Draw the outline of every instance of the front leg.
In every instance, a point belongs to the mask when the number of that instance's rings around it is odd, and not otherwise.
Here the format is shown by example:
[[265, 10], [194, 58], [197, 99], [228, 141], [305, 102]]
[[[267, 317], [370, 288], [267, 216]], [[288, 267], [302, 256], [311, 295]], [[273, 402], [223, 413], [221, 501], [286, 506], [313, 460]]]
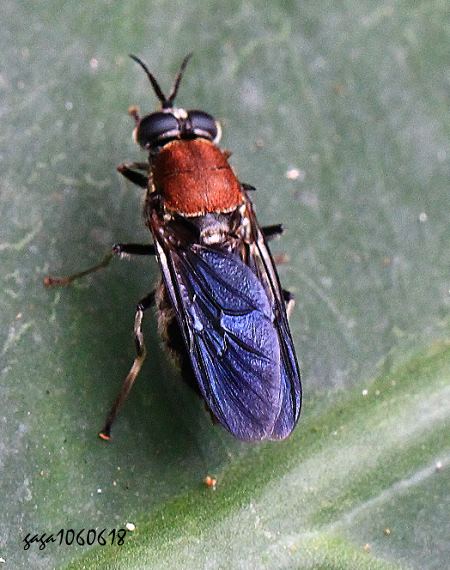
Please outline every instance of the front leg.
[[129, 165], [123, 163], [117, 167], [117, 171], [134, 184], [144, 189], [146, 189], [148, 185], [148, 174], [147, 176], [137, 171], [136, 169], [143, 170], [148, 170], [148, 165], [144, 165], [147, 167], [142, 169], [143, 163], [133, 163]]
[[44, 279], [44, 286], [48, 288], [52, 287], [61, 286], [59, 287], [67, 286], [76, 280], [107, 267], [115, 255], [121, 258], [127, 255], [155, 255], [155, 246], [152, 244], [129, 244], [119, 243], [112, 246], [112, 250], [97, 264], [80, 272], [68, 276], [60, 277], [46, 276]]

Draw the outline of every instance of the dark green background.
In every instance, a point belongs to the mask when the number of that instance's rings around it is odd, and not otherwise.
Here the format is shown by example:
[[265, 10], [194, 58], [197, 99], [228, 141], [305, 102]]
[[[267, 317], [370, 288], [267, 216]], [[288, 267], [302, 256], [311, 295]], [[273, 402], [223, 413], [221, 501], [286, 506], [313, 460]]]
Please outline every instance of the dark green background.
[[[442, 568], [449, 555], [448, 463], [450, 459], [448, 334], [450, 239], [449, 147], [450, 11], [446, 1], [191, 2], [72, 2], [4, 0], [0, 28], [0, 215], [0, 356], [1, 394], [0, 451], [1, 481], [0, 554], [11, 568], [54, 568], [87, 553], [86, 568], [198, 567], [219, 568]], [[211, 112], [223, 122], [223, 146], [233, 151], [232, 163], [241, 179], [259, 188], [254, 198], [261, 224], [283, 222], [288, 231], [272, 250], [288, 254], [291, 263], [279, 267], [282, 283], [296, 293], [297, 303], [291, 322], [305, 384], [304, 419], [290, 441], [254, 447], [238, 443], [208, 419], [201, 402], [184, 387], [160, 345], [154, 316], [144, 326], [150, 357], [116, 426], [112, 445], [100, 443], [95, 434], [133, 359], [132, 327], [135, 302], [152, 288], [158, 273], [154, 260], [116, 261], [110, 269], [65, 290], [43, 290], [42, 279], [48, 272], [67, 273], [97, 262], [115, 241], [144, 241], [149, 239], [140, 216], [141, 193], [115, 173], [117, 163], [144, 157], [131, 140], [132, 122], [125, 112], [130, 104], [139, 104], [145, 113], [157, 106], [143, 72], [126, 57], [131, 52], [143, 57], [167, 90], [184, 55], [195, 52], [180, 90], [178, 104]], [[105, 547], [93, 553], [54, 545], [23, 551], [22, 538], [29, 532], [56, 532], [61, 528], [119, 528], [131, 520], [138, 528], [124, 548]], [[205, 473], [217, 473], [220, 482], [216, 493], [201, 488]], [[285, 173], [294, 166], [302, 172], [297, 181], [288, 180]]]

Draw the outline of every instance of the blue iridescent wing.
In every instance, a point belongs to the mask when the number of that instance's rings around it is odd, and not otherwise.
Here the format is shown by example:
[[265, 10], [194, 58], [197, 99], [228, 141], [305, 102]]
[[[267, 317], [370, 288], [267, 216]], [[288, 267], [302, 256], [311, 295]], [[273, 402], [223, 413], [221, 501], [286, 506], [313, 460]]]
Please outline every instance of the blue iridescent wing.
[[173, 268], [176, 278], [171, 280], [174, 290], [177, 313], [182, 316], [181, 324], [195, 374], [202, 395], [214, 415], [233, 435], [243, 440], [261, 440], [270, 437], [280, 413], [280, 348], [274, 320], [274, 314], [264, 289], [253, 272], [242, 262], [238, 255], [209, 247], [193, 244], [186, 248], [171, 251], [168, 266]]
[[[272, 257], [253, 213], [251, 203], [248, 197], [242, 226], [247, 228], [247, 238], [234, 239], [225, 246], [206, 246], [181, 238], [181, 226], [173, 236], [155, 222], [152, 228], [165, 285], [176, 313], [200, 391], [210, 409], [219, 422], [238, 438], [244, 440], [283, 439], [291, 433], [298, 421], [301, 405], [301, 382], [282, 291]], [[179, 245], [172, 245], [174, 239]]]
[[275, 265], [269, 249], [255, 217], [250, 200], [247, 197], [247, 213], [250, 223], [252, 238], [246, 258], [249, 266], [256, 275], [263, 286], [275, 315], [274, 321], [280, 348], [281, 403], [280, 412], [271, 433], [267, 438], [272, 439], [284, 439], [292, 432], [300, 416], [302, 397], [301, 377], [286, 313], [285, 302]]

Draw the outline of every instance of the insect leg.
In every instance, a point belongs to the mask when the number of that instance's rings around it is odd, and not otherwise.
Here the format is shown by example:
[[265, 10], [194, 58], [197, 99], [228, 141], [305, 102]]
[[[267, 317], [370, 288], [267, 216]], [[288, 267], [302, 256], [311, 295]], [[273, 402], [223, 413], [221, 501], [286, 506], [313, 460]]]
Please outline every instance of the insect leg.
[[120, 257], [127, 255], [156, 255], [155, 245], [151, 244], [122, 243], [118, 243], [113, 246], [112, 250], [114, 254]]
[[[123, 163], [123, 165], [128, 167], [128, 168], [133, 169], [140, 170], [148, 173], [149, 171], [149, 163], [147, 162], [133, 162], [131, 163]], [[123, 166], [122, 165], [118, 165], [121, 166]]]
[[87, 269], [68, 276], [60, 277], [46, 276], [43, 281], [45, 287], [66, 286], [72, 283], [72, 282], [89, 274], [97, 271], [108, 266], [114, 256], [114, 252], [109, 252], [111, 253], [106, 254], [102, 260], [97, 264]]
[[134, 332], [136, 351], [136, 356], [128, 374], [123, 383], [121, 390], [114, 403], [107, 417], [104, 427], [99, 433], [100, 438], [106, 440], [110, 440], [111, 436], [110, 434], [112, 425], [116, 418], [119, 410], [125, 401], [129, 394], [136, 378], [139, 373], [146, 356], [146, 348], [144, 343], [144, 339], [142, 331], [142, 324], [144, 313], [147, 309], [153, 305], [155, 301], [155, 291], [152, 291], [137, 304], [135, 317]]
[[262, 232], [265, 238], [270, 241], [272, 239], [278, 235], [281, 235], [284, 231], [282, 224], [276, 224], [274, 225], [273, 225], [262, 227]]
[[132, 106], [130, 106], [128, 110], [128, 113], [134, 120], [137, 127], [140, 121], [139, 108], [140, 107], [138, 107], [134, 105]]
[[295, 305], [295, 297], [290, 291], [283, 289], [282, 290], [283, 298], [285, 302], [287, 316], [288, 316], [289, 319], [291, 315]]
[[[134, 164], [128, 165], [124, 163], [118, 166], [117, 169], [119, 173], [136, 185], [142, 188], [146, 189], [148, 185], [148, 176], [134, 170], [133, 169]], [[138, 165], [134, 167], [140, 169]]]
[[44, 279], [44, 287], [65, 286], [70, 284], [74, 281], [87, 275], [107, 267], [115, 255], [121, 257], [125, 255], [155, 255], [155, 248], [153, 244], [125, 244], [119, 243], [112, 246], [112, 251], [105, 255], [103, 259], [97, 264], [83, 271], [64, 277], [60, 277], [46, 276]]

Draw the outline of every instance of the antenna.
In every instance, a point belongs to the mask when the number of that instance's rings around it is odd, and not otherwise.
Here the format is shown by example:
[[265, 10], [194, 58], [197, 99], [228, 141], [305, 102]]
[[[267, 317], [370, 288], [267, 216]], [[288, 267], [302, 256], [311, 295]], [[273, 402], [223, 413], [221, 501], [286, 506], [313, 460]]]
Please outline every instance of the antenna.
[[141, 66], [145, 72], [151, 84], [156, 95], [160, 101], [163, 109], [166, 109], [172, 107], [173, 102], [177, 94], [180, 83], [187, 64], [192, 56], [192, 51], [183, 60], [178, 73], [174, 81], [169, 97], [165, 96], [155, 77], [153, 75], [149, 70], [144, 62], [136, 56], [132, 54], [128, 56]]
[[172, 89], [168, 98], [167, 99], [171, 106], [177, 94], [180, 83], [184, 73], [186, 67], [193, 54], [191, 51], [183, 60], [178, 73], [175, 79]]

